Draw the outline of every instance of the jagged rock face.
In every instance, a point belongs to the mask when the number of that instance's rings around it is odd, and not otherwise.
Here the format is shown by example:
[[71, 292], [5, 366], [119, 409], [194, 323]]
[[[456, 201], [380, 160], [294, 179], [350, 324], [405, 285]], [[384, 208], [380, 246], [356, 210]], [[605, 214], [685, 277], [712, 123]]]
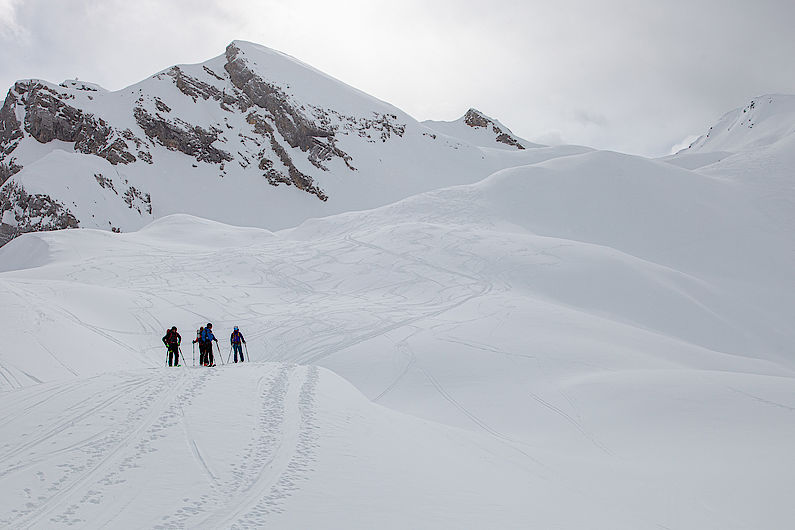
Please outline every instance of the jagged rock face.
[[464, 121], [468, 126], [476, 128], [490, 128], [496, 135], [496, 141], [502, 143], [515, 147], [523, 151], [525, 148], [517, 138], [505, 131], [491, 120], [475, 109], [469, 109], [465, 115]]
[[309, 119], [298, 109], [289, 103], [289, 98], [275, 86], [263, 80], [249, 68], [239, 49], [233, 45], [229, 45], [226, 50], [227, 61], [224, 67], [229, 76], [231, 83], [246, 97], [239, 97], [237, 103], [243, 112], [252, 106], [262, 110], [251, 111], [246, 118], [247, 122], [253, 125], [256, 132], [266, 137], [280, 161], [288, 170], [287, 178], [272, 169], [272, 161], [261, 158], [259, 164], [260, 169], [268, 168], [265, 175], [272, 184], [280, 182], [294, 185], [300, 189], [315, 194], [322, 200], [327, 200], [325, 193], [316, 186], [310, 176], [298, 170], [286, 151], [279, 143], [274, 133], [274, 127], [290, 146], [309, 153], [309, 161], [318, 168], [325, 170], [322, 162], [336, 156], [342, 158], [351, 169], [349, 156], [335, 146], [334, 132], [317, 125]]
[[0, 108], [0, 155], [8, 155], [14, 150], [19, 141], [24, 135], [22, 129], [22, 125], [17, 118], [15, 110], [17, 102], [17, 97], [13, 90], [9, 90], [2, 108]]
[[180, 120], [171, 121], [158, 117], [153, 116], [141, 107], [136, 107], [133, 112], [137, 123], [144, 131], [148, 137], [156, 139], [164, 146], [172, 150], [177, 150], [195, 158], [199, 161], [213, 163], [219, 163], [232, 160], [232, 155], [211, 145], [218, 139], [219, 130], [208, 131], [197, 126], [193, 126]]
[[12, 176], [20, 171], [23, 168], [17, 164], [16, 165], [12, 158], [8, 163], [0, 162], [0, 186], [8, 180]]
[[[12, 182], [0, 189], [0, 210], [3, 221], [0, 225], [0, 245], [4, 244], [14, 237], [20, 234], [34, 231], [55, 230], [78, 227], [79, 223], [71, 211], [58, 201], [46, 195], [40, 194], [28, 194], [23, 187]], [[13, 217], [14, 224], [9, 223], [9, 216]]]
[[333, 138], [333, 132], [322, 128], [313, 123], [297, 109], [290, 104], [286, 95], [273, 85], [266, 82], [260, 78], [246, 66], [245, 59], [240, 56], [239, 49], [230, 44], [226, 52], [227, 62], [224, 69], [229, 73], [232, 84], [246, 95], [252, 104], [266, 111], [276, 127], [291, 147], [297, 147], [305, 151], [309, 151], [317, 145], [324, 145], [322, 139]]
[[11, 130], [6, 140], [6, 133], [2, 138], [5, 143], [21, 137], [21, 131], [14, 132], [14, 122], [16, 118], [13, 109], [20, 102], [25, 108], [24, 130], [42, 144], [55, 140], [73, 142], [76, 151], [99, 156], [106, 159], [112, 164], [128, 164], [136, 161], [136, 157], [129, 152], [127, 143], [124, 138], [125, 133], [121, 133], [110, 126], [101, 118], [97, 118], [65, 103], [64, 96], [45, 85], [34, 81], [16, 83], [13, 91], [9, 92], [3, 108], [9, 111], [2, 116], [4, 133], [7, 128]]
[[[188, 75], [183, 72], [181, 68], [174, 66], [167, 71], [167, 75], [171, 77], [174, 81], [175, 85], [182, 93], [196, 101], [199, 97], [205, 100], [213, 99], [219, 102], [222, 109], [226, 111], [231, 111], [231, 107], [236, 106], [243, 110], [247, 109], [247, 105], [243, 99], [239, 97], [235, 97], [216, 87]], [[205, 65], [203, 69], [207, 74], [220, 81], [225, 81]], [[167, 107], [160, 111], [171, 112]]]

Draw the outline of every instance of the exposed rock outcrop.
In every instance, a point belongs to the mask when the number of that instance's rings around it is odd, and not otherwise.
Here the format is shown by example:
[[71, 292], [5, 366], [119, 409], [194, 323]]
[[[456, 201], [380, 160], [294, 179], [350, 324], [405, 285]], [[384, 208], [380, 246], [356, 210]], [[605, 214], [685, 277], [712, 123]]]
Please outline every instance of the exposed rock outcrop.
[[0, 109], [0, 157], [7, 155], [13, 151], [19, 141], [24, 135], [21, 124], [16, 115], [16, 108], [18, 101], [18, 97], [13, 89], [8, 92], [3, 105]]
[[[68, 95], [61, 94], [41, 82], [33, 80], [17, 83], [6, 99], [4, 107], [22, 103], [25, 109], [24, 130], [42, 144], [55, 140], [74, 143], [75, 150], [82, 153], [96, 155], [106, 159], [112, 164], [128, 164], [136, 160], [123, 136], [101, 118], [97, 118], [65, 103], [62, 99], [68, 99]], [[4, 117], [4, 129], [10, 124], [12, 130], [14, 121], [10, 117]], [[13, 130], [8, 137], [13, 139], [14, 135]]]
[[[224, 110], [231, 111], [231, 106], [239, 106], [244, 112], [247, 105], [241, 98], [228, 94], [214, 86], [187, 75], [178, 66], [174, 66], [165, 73], [173, 79], [176, 87], [184, 94], [190, 97], [195, 101], [200, 97], [205, 100], [212, 99], [218, 101]], [[205, 70], [219, 80], [223, 80], [205, 66]]]
[[495, 141], [506, 144], [517, 148], [524, 151], [525, 148], [518, 139], [500, 127], [492, 120], [475, 109], [469, 109], [464, 117], [465, 124], [474, 128], [490, 128], [496, 136]]
[[0, 187], [7, 180], [12, 176], [20, 171], [23, 167], [16, 164], [13, 158], [7, 162], [0, 162]]
[[80, 225], [74, 215], [61, 203], [46, 195], [40, 194], [28, 194], [22, 186], [14, 182], [10, 182], [0, 190], [0, 218], [2, 222], [0, 228], [0, 246], [19, 234], [36, 231], [55, 230], [69, 228], [76, 228]]
[[166, 148], [179, 151], [195, 158], [199, 161], [214, 163], [219, 163], [232, 160], [232, 155], [211, 145], [218, 139], [219, 130], [215, 129], [209, 131], [197, 126], [191, 125], [179, 119], [167, 120], [159, 116], [153, 116], [142, 107], [134, 107], [134, 116], [138, 124], [150, 138], [156, 139]]

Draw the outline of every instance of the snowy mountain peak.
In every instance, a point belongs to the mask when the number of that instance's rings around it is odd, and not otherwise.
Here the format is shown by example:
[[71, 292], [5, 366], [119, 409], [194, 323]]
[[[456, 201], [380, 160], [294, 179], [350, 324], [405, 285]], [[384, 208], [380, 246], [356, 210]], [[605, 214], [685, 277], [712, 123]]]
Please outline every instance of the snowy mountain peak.
[[379, 206], [437, 187], [474, 182], [517, 162], [504, 157], [504, 150], [521, 151], [533, 145], [514, 136], [506, 126], [474, 110], [440, 136], [398, 109], [325, 74], [288, 55], [246, 41], [232, 41], [223, 54], [202, 63], [175, 65], [124, 89], [110, 92], [95, 84], [68, 79], [59, 85], [40, 80], [20, 80], [8, 93], [0, 112], [0, 244], [21, 233], [72, 227], [91, 228], [125, 232], [138, 229], [155, 219], [172, 213], [187, 213], [231, 224], [277, 229], [293, 226], [308, 218]]
[[474, 108], [470, 108], [460, 119], [451, 122], [439, 121], [424, 121], [423, 125], [448, 136], [462, 139], [474, 145], [485, 147], [518, 150], [540, 146], [527, 141], [518, 137], [505, 125]]
[[470, 108], [464, 116], [463, 120], [466, 125], [473, 128], [483, 128], [494, 133], [496, 142], [502, 143], [516, 148], [521, 150], [525, 148], [521, 140], [514, 136], [512, 132], [508, 128], [497, 121], [487, 116], [476, 109]]
[[720, 120], [683, 152], [715, 152], [722, 151], [734, 153], [753, 150], [774, 144], [795, 133], [795, 95], [770, 94], [755, 98], [745, 107], [735, 109], [725, 114]]

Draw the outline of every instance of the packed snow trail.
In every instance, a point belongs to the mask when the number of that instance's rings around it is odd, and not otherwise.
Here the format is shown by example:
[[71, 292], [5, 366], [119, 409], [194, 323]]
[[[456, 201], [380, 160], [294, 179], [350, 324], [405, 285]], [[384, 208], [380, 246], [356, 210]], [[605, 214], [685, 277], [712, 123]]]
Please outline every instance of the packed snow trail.
[[[540, 467], [502, 444], [395, 413], [370, 403], [337, 376], [314, 367], [272, 363], [247, 363], [217, 368], [163, 368], [116, 373], [65, 383], [48, 383], [6, 394], [2, 424], [4, 436], [0, 457], [0, 525], [11, 528], [120, 527], [159, 528], [260, 528], [266, 525], [339, 528], [458, 526], [473, 521], [518, 529], [531, 510], [524, 493], [529, 481], [544, 488], [547, 481], [531, 471]], [[465, 483], [455, 486], [455, 476], [477, 477], [475, 488]], [[356, 513], [356, 502], [368, 503], [369, 511]]]

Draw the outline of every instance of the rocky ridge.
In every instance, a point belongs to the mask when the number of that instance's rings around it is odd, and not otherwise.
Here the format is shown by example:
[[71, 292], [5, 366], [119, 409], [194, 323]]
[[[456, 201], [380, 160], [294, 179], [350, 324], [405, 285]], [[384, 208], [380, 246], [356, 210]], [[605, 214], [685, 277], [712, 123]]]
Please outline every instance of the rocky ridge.
[[520, 150], [526, 149], [522, 144], [519, 139], [512, 135], [509, 131], [504, 131], [493, 119], [489, 118], [476, 109], [470, 108], [464, 116], [464, 123], [470, 127], [475, 128], [481, 128], [490, 129], [496, 136], [495, 141], [514, 147]]

